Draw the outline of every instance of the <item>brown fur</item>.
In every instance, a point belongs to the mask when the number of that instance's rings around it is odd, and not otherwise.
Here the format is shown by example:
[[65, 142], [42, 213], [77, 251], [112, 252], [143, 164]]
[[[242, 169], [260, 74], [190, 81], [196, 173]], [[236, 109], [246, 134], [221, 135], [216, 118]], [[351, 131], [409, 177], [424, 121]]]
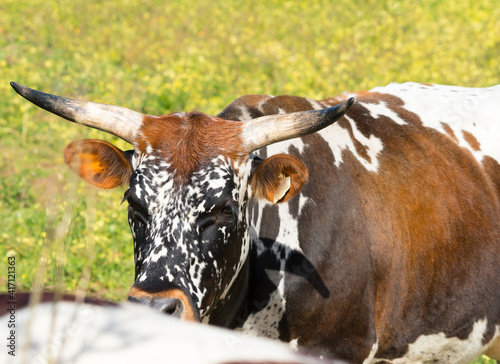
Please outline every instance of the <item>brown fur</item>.
[[228, 156], [235, 161], [245, 155], [241, 138], [241, 123], [223, 120], [197, 112], [192, 112], [181, 116], [175, 114], [159, 117], [146, 116], [137, 143], [139, 151], [144, 152], [149, 144], [153, 149], [154, 153], [158, 153], [171, 164], [170, 168], [178, 183], [184, 183], [188, 181], [192, 173], [198, 168], [208, 162], [213, 158], [222, 155]]
[[452, 128], [446, 123], [444, 123], [442, 122], [441, 124], [446, 133], [456, 142], [458, 143], [458, 139], [455, 134]]
[[464, 138], [474, 151], [480, 151], [480, 144], [475, 137], [471, 133], [464, 130], [462, 131]]
[[[402, 334], [401, 328], [406, 326], [409, 343], [421, 334], [443, 331], [448, 335], [465, 339], [472, 329], [472, 323], [457, 331], [451, 322], [461, 319], [460, 314], [479, 312], [479, 307], [471, 306], [469, 297], [484, 295], [488, 288], [475, 282], [476, 276], [492, 279], [493, 270], [484, 264], [483, 255], [496, 254], [499, 228], [498, 213], [498, 196], [494, 192], [494, 182], [500, 174], [489, 173], [473, 157], [469, 151], [458, 146], [455, 141], [432, 129], [423, 128], [417, 116], [399, 109], [401, 102], [392, 96], [378, 95], [374, 99], [386, 100], [388, 106], [399, 114], [410, 126], [400, 126], [371, 119], [359, 104], [350, 109], [349, 115], [363, 131], [363, 123], [369, 123], [369, 132], [383, 139], [385, 153], [380, 156], [380, 174], [373, 174], [356, 168], [356, 161], [346, 162], [351, 168], [347, 170], [363, 195], [358, 203], [363, 217], [367, 219], [365, 240], [372, 242], [377, 291], [375, 316], [379, 342], [379, 355], [399, 357], [404, 351], [403, 346], [397, 349], [393, 339]], [[475, 137], [464, 135], [473, 148], [480, 148]], [[358, 101], [371, 102], [373, 95], [360, 95]], [[453, 294], [460, 307], [446, 299]], [[495, 170], [495, 162], [489, 162], [491, 170]], [[492, 313], [490, 324], [494, 322], [493, 311], [481, 311]], [[489, 331], [484, 337], [490, 339], [493, 333]], [[420, 327], [413, 325], [412, 321], [420, 321]], [[433, 302], [440, 302], [440, 307], [433, 306]], [[470, 321], [481, 318], [469, 316]]]

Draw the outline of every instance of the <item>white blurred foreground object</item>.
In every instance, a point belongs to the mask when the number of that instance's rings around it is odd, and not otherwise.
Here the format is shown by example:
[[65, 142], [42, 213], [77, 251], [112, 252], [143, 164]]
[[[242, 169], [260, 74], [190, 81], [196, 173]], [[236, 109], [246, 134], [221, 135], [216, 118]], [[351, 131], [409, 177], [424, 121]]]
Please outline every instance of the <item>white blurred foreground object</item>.
[[[22, 363], [94, 363], [137, 363], [144, 360], [156, 359], [166, 363], [303, 363], [326, 363], [317, 359], [299, 354], [290, 349], [287, 345], [269, 340], [246, 336], [226, 329], [182, 321], [138, 305], [130, 304], [113, 307], [104, 307], [87, 304], [77, 304], [73, 302], [61, 302], [56, 304], [46, 303], [36, 306], [34, 310], [24, 309], [17, 312], [18, 349], [15, 357], [7, 355], [7, 364]], [[336, 360], [334, 363], [345, 363]]]

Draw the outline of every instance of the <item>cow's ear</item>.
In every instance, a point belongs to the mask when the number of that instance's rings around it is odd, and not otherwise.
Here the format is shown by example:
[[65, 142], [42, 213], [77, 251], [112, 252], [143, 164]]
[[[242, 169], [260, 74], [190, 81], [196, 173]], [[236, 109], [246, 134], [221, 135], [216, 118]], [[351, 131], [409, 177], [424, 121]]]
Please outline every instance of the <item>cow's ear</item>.
[[295, 158], [287, 155], [275, 155], [261, 162], [256, 168], [253, 174], [251, 182], [252, 189], [255, 196], [265, 198], [274, 203], [279, 203], [287, 201], [299, 192], [308, 181], [308, 172], [304, 164]]
[[131, 163], [132, 153], [123, 151], [109, 143], [101, 140], [83, 140], [68, 144], [64, 151], [64, 155], [65, 161], [72, 171], [79, 175], [81, 178], [94, 185], [101, 188], [113, 188], [120, 185], [127, 185], [130, 177], [133, 171]]

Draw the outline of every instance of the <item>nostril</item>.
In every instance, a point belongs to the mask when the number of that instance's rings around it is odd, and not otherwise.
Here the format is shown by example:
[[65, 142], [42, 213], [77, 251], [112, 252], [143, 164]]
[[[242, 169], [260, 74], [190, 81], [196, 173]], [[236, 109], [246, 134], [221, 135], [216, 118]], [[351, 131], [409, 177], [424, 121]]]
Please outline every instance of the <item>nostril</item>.
[[182, 303], [179, 299], [175, 298], [164, 298], [160, 299], [153, 299], [151, 306], [156, 309], [169, 315], [176, 317], [180, 317], [182, 310]]
[[140, 299], [137, 298], [133, 296], [129, 296], [127, 299], [128, 302], [141, 303]]
[[164, 308], [162, 311], [165, 313], [169, 315], [175, 315], [176, 311], [179, 311], [179, 305], [175, 303], [173, 303], [175, 304]]

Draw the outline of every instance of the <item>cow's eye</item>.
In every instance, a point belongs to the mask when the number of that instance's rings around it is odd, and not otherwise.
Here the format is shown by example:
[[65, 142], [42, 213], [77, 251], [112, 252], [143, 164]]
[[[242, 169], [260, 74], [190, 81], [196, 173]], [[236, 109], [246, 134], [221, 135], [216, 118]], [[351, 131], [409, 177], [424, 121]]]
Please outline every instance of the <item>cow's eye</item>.
[[147, 221], [149, 220], [149, 215], [147, 211], [136, 201], [134, 201], [130, 192], [130, 188], [125, 192], [124, 196], [124, 200], [123, 198], [122, 203], [126, 200], [128, 202], [129, 206], [129, 213], [132, 218], [139, 221], [140, 222], [144, 225], [147, 225]]
[[221, 214], [227, 217], [229, 217], [233, 215], [233, 207], [231, 206], [226, 206], [222, 209]]
[[221, 223], [232, 223], [237, 215], [237, 208], [234, 203], [229, 202], [221, 209], [218, 218], [217, 216], [217, 221]]

